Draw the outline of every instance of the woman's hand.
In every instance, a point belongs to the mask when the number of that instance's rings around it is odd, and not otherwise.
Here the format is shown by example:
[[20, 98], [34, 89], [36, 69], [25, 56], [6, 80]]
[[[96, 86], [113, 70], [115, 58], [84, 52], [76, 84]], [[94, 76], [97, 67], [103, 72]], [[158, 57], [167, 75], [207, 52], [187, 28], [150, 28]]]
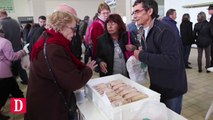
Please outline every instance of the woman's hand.
[[93, 70], [97, 67], [96, 61], [94, 60], [91, 61], [90, 59], [86, 65], [87, 66]]
[[107, 64], [104, 62], [100, 62], [100, 68], [102, 72], [106, 74], [108, 72], [107, 69]]
[[136, 46], [131, 44], [127, 44], [129, 45], [125, 45], [127, 51], [134, 51], [136, 48]]

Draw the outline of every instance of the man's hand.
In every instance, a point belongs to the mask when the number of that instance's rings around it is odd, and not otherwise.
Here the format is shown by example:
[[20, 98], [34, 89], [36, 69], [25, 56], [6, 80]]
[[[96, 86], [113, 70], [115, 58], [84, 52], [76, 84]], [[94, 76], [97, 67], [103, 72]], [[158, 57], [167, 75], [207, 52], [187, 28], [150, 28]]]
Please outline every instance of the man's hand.
[[129, 45], [125, 45], [127, 51], [134, 51], [136, 48], [137, 47], [131, 44], [127, 44]]
[[134, 56], [138, 61], [139, 59], [139, 55], [140, 51], [143, 51], [141, 50], [135, 50], [134, 52]]

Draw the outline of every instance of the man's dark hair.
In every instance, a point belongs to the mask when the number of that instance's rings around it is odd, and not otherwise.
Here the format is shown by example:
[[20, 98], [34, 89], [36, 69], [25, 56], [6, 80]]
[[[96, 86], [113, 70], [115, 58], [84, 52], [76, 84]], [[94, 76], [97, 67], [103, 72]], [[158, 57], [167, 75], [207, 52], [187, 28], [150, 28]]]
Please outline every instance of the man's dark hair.
[[39, 16], [39, 19], [46, 20], [46, 17], [44, 16]]
[[157, 18], [159, 16], [158, 13], [158, 5], [156, 1], [154, 0], [136, 0], [133, 5], [133, 7], [139, 4], [142, 4], [142, 6], [147, 12], [151, 7], [153, 10], [153, 12], [151, 16], [153, 18]]
[[166, 13], [167, 18], [168, 16], [173, 15], [176, 10], [174, 9], [169, 9]]

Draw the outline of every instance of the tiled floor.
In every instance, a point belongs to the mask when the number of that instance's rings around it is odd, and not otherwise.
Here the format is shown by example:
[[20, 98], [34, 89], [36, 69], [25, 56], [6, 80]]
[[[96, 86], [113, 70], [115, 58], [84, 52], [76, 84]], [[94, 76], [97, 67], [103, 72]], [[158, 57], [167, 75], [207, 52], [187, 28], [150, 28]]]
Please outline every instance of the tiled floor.
[[[191, 120], [204, 120], [206, 114], [212, 101], [213, 101], [213, 73], [206, 73], [206, 72], [203, 65], [203, 71], [202, 73], [198, 73], [196, 58], [197, 58], [197, 49], [192, 49], [190, 57], [191, 67], [192, 65], [193, 69], [186, 69], [188, 80], [188, 92], [184, 95], [183, 104], [182, 115], [188, 119]], [[9, 114], [9, 101], [5, 108], [5, 113], [10, 115], [11, 116], [11, 120], [23, 120], [23, 115], [15, 115]], [[20, 85], [22, 90], [25, 92], [26, 92], [27, 86]], [[213, 120], [213, 115], [212, 113], [209, 120]], [[93, 76], [94, 77], [98, 76], [97, 75], [97, 74]], [[204, 57], [203, 59], [203, 63], [205, 63], [204, 61]]]
[[[190, 61], [192, 64], [190, 65], [194, 68], [192, 69], [186, 69], [188, 81], [188, 91], [185, 95], [183, 100], [183, 104], [182, 115], [190, 120], [204, 120], [206, 114], [209, 108], [209, 107], [213, 100], [213, 73], [206, 73], [206, 71], [204, 68], [205, 66], [204, 57], [203, 55], [203, 71], [202, 73], [198, 73], [197, 62], [197, 49], [192, 49], [189, 62]], [[210, 120], [213, 120], [213, 113], [210, 117]]]

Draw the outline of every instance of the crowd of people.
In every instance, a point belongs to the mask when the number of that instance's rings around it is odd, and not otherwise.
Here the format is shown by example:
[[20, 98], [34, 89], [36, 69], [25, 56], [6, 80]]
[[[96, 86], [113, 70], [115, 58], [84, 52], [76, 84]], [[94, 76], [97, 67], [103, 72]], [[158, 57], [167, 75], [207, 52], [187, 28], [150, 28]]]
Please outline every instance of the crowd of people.
[[[126, 66], [128, 58], [126, 52], [131, 53], [135, 58], [148, 66], [150, 82], [150, 89], [162, 94], [160, 101], [172, 110], [179, 114], [181, 113], [183, 96], [187, 91], [187, 79], [185, 69], [193, 69], [190, 65], [189, 58], [192, 44], [196, 44], [198, 52], [197, 65], [198, 63], [198, 72], [202, 72], [202, 55], [205, 50], [206, 63], [205, 68], [207, 73], [210, 72], [206, 69], [213, 66], [213, 5], [209, 5], [208, 11], [211, 16], [210, 21], [207, 21], [205, 12], [200, 12], [197, 16], [197, 22], [194, 27], [194, 29], [188, 13], [183, 14], [180, 29], [178, 29], [176, 20], [177, 14], [175, 9], [170, 9], [166, 12], [166, 16], [159, 20], [158, 5], [155, 0], [136, 0], [133, 5], [133, 13], [132, 11], [133, 21], [126, 26], [119, 14], [111, 13], [110, 7], [105, 3], [101, 3], [92, 21], [89, 16], [85, 16], [83, 20], [78, 19], [76, 10], [66, 4], [62, 4], [58, 5], [54, 12], [47, 18], [44, 16], [38, 16], [38, 23], [32, 24], [26, 24], [21, 31], [19, 22], [9, 17], [6, 10], [0, 10], [0, 110], [3, 108], [10, 94], [14, 97], [24, 97], [23, 93], [19, 88], [16, 78], [20, 76], [22, 84], [28, 85], [26, 98], [27, 100], [27, 111], [24, 117], [27, 120], [77, 120], [76, 101], [74, 91], [83, 87], [89, 81], [92, 76], [94, 71], [99, 73], [100, 77], [116, 74], [121, 74], [129, 78]], [[21, 66], [21, 60], [27, 53], [30, 57], [29, 78], [26, 71]], [[10, 117], [0, 112], [0, 120], [8, 120]], [[82, 59], [82, 43], [86, 49], [84, 59]]]

